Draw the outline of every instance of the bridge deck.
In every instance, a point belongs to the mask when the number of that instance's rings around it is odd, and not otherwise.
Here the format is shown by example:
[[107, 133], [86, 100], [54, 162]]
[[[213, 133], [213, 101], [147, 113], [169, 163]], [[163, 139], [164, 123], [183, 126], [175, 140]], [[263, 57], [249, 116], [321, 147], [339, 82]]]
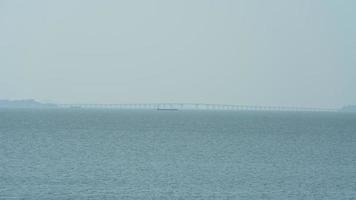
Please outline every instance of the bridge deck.
[[167, 109], [190, 110], [220, 110], [241, 111], [245, 110], [252, 111], [303, 111], [334, 112], [338, 111], [337, 109], [325, 108], [300, 107], [295, 107], [273, 106], [262, 106], [240, 105], [218, 104], [206, 104], [184, 103], [144, 103], [142, 104], [57, 104], [57, 106], [65, 108], [90, 108], [125, 109]]

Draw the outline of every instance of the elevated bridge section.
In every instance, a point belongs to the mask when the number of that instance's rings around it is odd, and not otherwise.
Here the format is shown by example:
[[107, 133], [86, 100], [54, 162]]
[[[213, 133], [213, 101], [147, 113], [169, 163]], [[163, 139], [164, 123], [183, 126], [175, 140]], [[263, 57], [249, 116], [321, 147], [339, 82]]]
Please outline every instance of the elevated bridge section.
[[134, 104], [57, 104], [58, 107], [65, 108], [80, 108], [115, 109], [130, 109], [153, 110], [215, 110], [238, 111], [289, 111], [322, 112], [337, 112], [339, 109], [324, 108], [302, 107], [295, 107], [273, 106], [264, 106], [242, 105], [218, 104], [213, 104], [191, 103], [136, 103]]

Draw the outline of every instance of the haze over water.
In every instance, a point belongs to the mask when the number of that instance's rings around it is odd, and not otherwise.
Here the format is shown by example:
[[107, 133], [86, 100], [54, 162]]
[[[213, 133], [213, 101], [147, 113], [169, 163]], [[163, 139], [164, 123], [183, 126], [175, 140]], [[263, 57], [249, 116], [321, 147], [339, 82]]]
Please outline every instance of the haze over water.
[[[275, 200], [318, 199], [347, 200], [356, 199], [356, 113], [356, 60], [356, 0], [350, 0], [125, 0], [30, 0], [0, 0], [0, 200], [24, 199], [37, 200], [57, 199], [196, 200], [217, 199]], [[275, 112], [271, 109], [291, 110], [304, 112]], [[250, 108], [269, 111], [261, 112], [245, 111]], [[305, 112], [307, 110], [333, 112]]]
[[1, 109], [0, 114], [0, 199], [189, 199], [313, 199], [354, 199], [356, 195], [356, 115], [351, 113], [274, 112], [180, 111], [176, 112], [107, 110], [103, 109]]
[[58, 1], [36, 0], [0, 0], [0, 99], [26, 99], [31, 98], [48, 102], [67, 103], [142, 103], [177, 102], [246, 105], [338, 108], [356, 103], [356, 23], [356, 0], [299, 0], [295, 1], [277, 0], [264, 1], [260, 0], [138, 0], [128, 1], [106, 0], [62, 0]]

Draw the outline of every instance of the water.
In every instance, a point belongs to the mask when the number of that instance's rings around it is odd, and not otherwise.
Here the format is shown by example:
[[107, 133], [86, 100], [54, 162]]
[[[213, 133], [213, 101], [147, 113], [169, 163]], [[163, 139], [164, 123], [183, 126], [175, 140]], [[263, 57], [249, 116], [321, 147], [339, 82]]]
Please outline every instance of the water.
[[180, 111], [176, 112], [67, 109], [39, 110], [20, 110], [0, 110], [0, 199], [189, 199], [313, 199], [356, 199], [356, 115], [343, 113], [304, 113], [252, 112]]

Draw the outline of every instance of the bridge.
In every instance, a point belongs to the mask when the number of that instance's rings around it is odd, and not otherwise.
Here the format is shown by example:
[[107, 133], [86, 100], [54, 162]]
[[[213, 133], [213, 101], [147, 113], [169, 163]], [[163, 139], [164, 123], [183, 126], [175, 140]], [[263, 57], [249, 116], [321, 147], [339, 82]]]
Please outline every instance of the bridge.
[[231, 111], [284, 111], [317, 112], [337, 112], [339, 109], [327, 108], [301, 107], [276, 106], [264, 106], [242, 105], [218, 104], [189, 103], [136, 103], [134, 104], [57, 104], [58, 107], [65, 108], [90, 108], [113, 109], [126, 109], [149, 110], [166, 109], [189, 110], [219, 110], [224, 111], [222, 110]]

